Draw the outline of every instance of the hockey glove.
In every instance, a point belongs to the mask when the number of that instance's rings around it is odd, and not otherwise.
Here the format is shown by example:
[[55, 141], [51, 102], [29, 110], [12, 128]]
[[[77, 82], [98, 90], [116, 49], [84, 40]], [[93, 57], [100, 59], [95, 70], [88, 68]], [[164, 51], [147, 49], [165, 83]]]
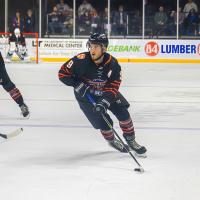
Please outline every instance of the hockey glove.
[[105, 99], [103, 99], [103, 98], [99, 100], [96, 104], [94, 108], [94, 112], [101, 114], [105, 114], [106, 113], [108, 108], [110, 107], [110, 103]]
[[82, 97], [84, 97], [87, 92], [90, 88], [90, 86], [82, 82], [80, 83], [74, 87], [75, 92], [81, 96]]

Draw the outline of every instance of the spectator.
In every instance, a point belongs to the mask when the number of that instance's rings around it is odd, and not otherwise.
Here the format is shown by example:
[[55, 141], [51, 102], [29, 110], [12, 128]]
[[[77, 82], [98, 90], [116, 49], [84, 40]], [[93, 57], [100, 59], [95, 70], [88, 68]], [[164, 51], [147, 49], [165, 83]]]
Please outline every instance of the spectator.
[[20, 12], [18, 11], [17, 10], [14, 19], [13, 17], [12, 24], [12, 30], [13, 32], [15, 28], [19, 28], [21, 31], [22, 33], [24, 30], [24, 22], [20, 15]]
[[94, 11], [92, 16], [91, 19], [91, 32], [94, 33], [100, 32], [100, 17], [97, 12], [98, 11]]
[[114, 34], [121, 35], [125, 36], [126, 35], [127, 19], [127, 14], [124, 10], [124, 6], [123, 5], [119, 5], [118, 10], [118, 11], [114, 13], [113, 22], [113, 24]]
[[72, 35], [73, 31], [73, 17], [71, 16], [67, 16], [65, 19], [64, 23], [63, 21], [64, 27], [64, 33], [66, 33]]
[[35, 32], [35, 26], [34, 28], [35, 24], [35, 21], [33, 15], [33, 13], [31, 9], [29, 9], [28, 8], [27, 13], [24, 20], [24, 31], [27, 32]]
[[64, 26], [64, 32], [69, 34], [71, 35], [73, 31], [73, 9], [67, 4], [66, 4], [64, 0], [60, 0], [60, 3], [56, 5], [57, 8], [59, 13], [61, 13], [61, 21], [63, 22]]
[[83, 15], [81, 15], [79, 19], [79, 24], [80, 22], [78, 29], [78, 34], [81, 35], [81, 34], [86, 35], [90, 33], [91, 27], [91, 16], [87, 10]]
[[65, 32], [65, 28], [63, 22], [62, 24], [61, 15], [63, 15], [59, 12], [58, 11], [57, 7], [55, 6], [53, 7], [53, 11], [49, 14], [48, 15], [49, 24], [48, 22], [48, 28], [50, 32], [50, 33], [54, 34], [56, 33]]
[[[177, 26], [177, 12], [173, 10], [170, 15], [171, 20], [172, 18], [172, 23], [168, 25], [168, 29], [170, 33], [170, 35], [175, 35]], [[185, 15], [182, 11], [182, 9], [183, 8], [179, 7], [179, 16], [178, 20], [179, 30], [179, 35], [182, 35], [184, 32], [184, 27]]]
[[162, 6], [160, 6], [159, 9], [158, 13], [157, 11], [154, 17], [154, 36], [155, 34], [158, 38], [158, 35], [163, 35], [165, 33], [167, 20], [168, 18], [167, 19], [167, 15], [164, 11], [164, 7]]
[[70, 8], [70, 6], [63, 1], [65, 0], [60, 0], [60, 3], [56, 5], [56, 6], [58, 10], [58, 13], [59, 11], [62, 15], [63, 19], [63, 21], [66, 21], [66, 17], [67, 18], [70, 16], [71, 19], [73, 12], [72, 8]]
[[80, 17], [85, 14], [86, 11], [90, 16], [94, 10], [95, 10], [92, 5], [87, 1], [89, 0], [83, 0], [82, 4], [79, 6], [78, 11], [78, 16]]
[[[184, 28], [185, 16], [184, 11], [183, 13], [181, 6], [179, 9], [179, 16], [178, 20], [179, 28], [179, 35], [183, 35], [185, 32]], [[177, 25], [177, 12], [174, 17], [175, 21], [175, 25]]]
[[[179, 14], [178, 23], [179, 25], [183, 25], [185, 18], [185, 16], [183, 12], [182, 13], [182, 9], [183, 8], [179, 7]], [[175, 24], [177, 24], [177, 12], [174, 11], [172, 14], [172, 15], [174, 18]]]
[[186, 20], [187, 22], [187, 35], [197, 35], [197, 31], [198, 27], [199, 19], [197, 12], [196, 13], [195, 9], [191, 9], [188, 15]]
[[186, 19], [188, 15], [191, 10], [194, 9], [196, 13], [197, 11], [198, 13], [198, 8], [197, 4], [192, 1], [194, 0], [188, 0], [188, 2], [189, 3], [185, 4], [183, 11], [185, 14]]
[[60, 4], [59, 2], [56, 6], [59, 12], [62, 12], [60, 13], [64, 14], [69, 11], [73, 11], [72, 10], [69, 5], [64, 2], [64, 0], [60, 0]]

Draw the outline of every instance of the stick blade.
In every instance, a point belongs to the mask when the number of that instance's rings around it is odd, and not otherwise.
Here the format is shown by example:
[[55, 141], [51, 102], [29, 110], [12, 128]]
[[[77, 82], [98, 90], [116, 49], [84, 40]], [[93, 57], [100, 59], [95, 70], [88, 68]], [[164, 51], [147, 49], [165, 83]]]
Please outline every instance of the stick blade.
[[5, 134], [1, 134], [0, 132], [0, 137], [7, 139], [7, 135]]
[[144, 173], [145, 172], [143, 168], [141, 167], [137, 168], [136, 168], [133, 170], [139, 173]]
[[19, 128], [15, 130], [6, 135], [6, 139], [9, 139], [15, 137], [20, 134], [23, 130], [23, 128]]

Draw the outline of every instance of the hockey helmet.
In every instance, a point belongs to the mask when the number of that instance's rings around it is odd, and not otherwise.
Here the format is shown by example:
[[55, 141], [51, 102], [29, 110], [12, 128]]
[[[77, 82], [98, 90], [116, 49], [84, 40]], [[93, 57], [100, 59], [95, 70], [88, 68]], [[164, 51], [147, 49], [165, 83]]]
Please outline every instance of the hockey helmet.
[[17, 37], [18, 36], [20, 35], [20, 29], [19, 28], [15, 28], [14, 33]]
[[88, 47], [90, 44], [98, 44], [103, 46], [107, 48], [108, 46], [108, 42], [109, 44], [108, 39], [106, 34], [94, 33], [92, 33], [89, 37], [87, 44]]

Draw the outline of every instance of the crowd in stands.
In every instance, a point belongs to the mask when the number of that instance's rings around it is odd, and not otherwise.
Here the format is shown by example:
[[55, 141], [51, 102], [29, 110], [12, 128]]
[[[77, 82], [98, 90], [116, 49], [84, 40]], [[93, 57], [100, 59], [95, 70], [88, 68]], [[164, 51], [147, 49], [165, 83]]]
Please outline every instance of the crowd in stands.
[[[108, 23], [108, 8], [105, 6], [103, 10], [101, 10], [90, 2], [90, 0], [82, 0], [81, 4], [77, 4], [76, 17], [75, 16], [76, 28], [76, 35], [87, 35], [93, 32], [102, 32], [107, 33], [109, 26], [111, 31], [111, 35], [119, 36], [134, 35], [142, 35], [142, 8], [137, 10], [131, 10], [125, 3], [116, 5], [114, 10], [111, 6], [110, 19], [110, 25]], [[190, 36], [200, 36], [200, 14], [198, 4], [193, 0], [188, 0], [188, 2], [178, 8], [178, 21], [177, 18], [177, 8], [170, 7], [167, 3], [161, 3], [166, 1], [159, 1], [161, 4], [154, 4], [147, 0], [145, 0], [145, 35], [150, 37], [169, 36], [175, 36], [177, 31], [177, 23], [179, 30], [179, 35]], [[73, 16], [73, 8], [68, 5], [67, 0], [59, 0], [55, 0], [55, 4], [51, 6], [51, 10], [47, 11], [46, 24], [46, 34], [51, 35], [73, 35], [73, 30], [74, 19]], [[18, 10], [12, 20], [12, 31], [17, 27], [23, 32], [35, 32], [35, 19], [33, 15], [33, 11], [29, 9], [23, 18]]]
[[161, 4], [156, 12], [155, 7], [153, 7], [149, 4], [147, 0], [146, 0], [146, 4], [145, 6], [146, 8], [145, 19], [147, 19], [146, 25], [153, 28], [147, 30], [150, 32], [147, 34], [157, 37], [161, 35], [166, 35], [171, 36], [176, 35], [177, 25], [178, 24], [179, 31], [179, 35], [193, 36], [200, 35], [200, 15], [197, 4], [192, 0], [188, 0], [188, 1], [184, 6], [182, 9], [181, 5], [178, 10], [178, 21], [177, 18], [177, 10], [169, 10], [167, 9], [162, 5]]
[[21, 31], [22, 32], [35, 32], [35, 19], [33, 15], [33, 11], [30, 9], [28, 9], [25, 16], [22, 16], [19, 10], [16, 11], [15, 15], [12, 19], [10, 27], [10, 31], [12, 32], [15, 28], [19, 28]]
[[[104, 12], [98, 12], [88, 0], [83, 0], [81, 4], [79, 6], [77, 10], [76, 24], [77, 26], [77, 34], [80, 35], [87, 35], [91, 32], [102, 32], [107, 33], [108, 27], [108, 9], [106, 6], [103, 11]], [[51, 12], [47, 14], [47, 19], [48, 23], [47, 28], [47, 33], [50, 34], [60, 34], [58, 33], [67, 34], [72, 34], [73, 24], [73, 10], [64, 0], [60, 0], [60, 4], [54, 5]], [[119, 5], [119, 9], [117, 12], [113, 12], [111, 17], [112, 21], [112, 28], [113, 34], [118, 35], [126, 35], [127, 19], [127, 14], [124, 10], [124, 6], [123, 5]]]
[[48, 33], [53, 34], [59, 33], [68, 34], [72, 34], [73, 18], [73, 11], [71, 7], [70, 9], [70, 6], [63, 1], [65, 0], [60, 0], [60, 3], [56, 4], [58, 5], [53, 6], [52, 12], [47, 15], [48, 19], [48, 25], [47, 23]]

